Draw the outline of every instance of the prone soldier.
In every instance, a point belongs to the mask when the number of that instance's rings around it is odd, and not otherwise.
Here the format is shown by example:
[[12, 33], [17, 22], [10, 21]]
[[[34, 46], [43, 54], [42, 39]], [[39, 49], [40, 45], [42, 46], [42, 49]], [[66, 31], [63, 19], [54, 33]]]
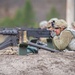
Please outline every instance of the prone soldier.
[[70, 50], [75, 50], [75, 30], [73, 30], [67, 29], [67, 25], [68, 26], [66, 22], [67, 21], [65, 21], [61, 19], [59, 20], [55, 23], [54, 30], [56, 32], [56, 36], [53, 37], [53, 44], [55, 48], [59, 50], [63, 50], [67, 48]]

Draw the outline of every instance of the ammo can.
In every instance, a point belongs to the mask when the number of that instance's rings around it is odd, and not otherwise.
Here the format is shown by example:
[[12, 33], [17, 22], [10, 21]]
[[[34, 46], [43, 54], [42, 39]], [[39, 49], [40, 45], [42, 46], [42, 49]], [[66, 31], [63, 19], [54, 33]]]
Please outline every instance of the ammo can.
[[54, 49], [54, 47], [52, 43], [52, 39], [47, 39], [47, 46], [50, 48]]
[[21, 43], [19, 46], [19, 55], [27, 55], [27, 46], [29, 46], [25, 43]]

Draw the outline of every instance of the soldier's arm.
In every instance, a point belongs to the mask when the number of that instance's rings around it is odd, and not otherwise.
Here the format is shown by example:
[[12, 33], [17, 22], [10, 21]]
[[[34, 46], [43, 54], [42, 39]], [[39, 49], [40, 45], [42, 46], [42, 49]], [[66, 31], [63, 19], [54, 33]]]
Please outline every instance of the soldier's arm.
[[56, 48], [60, 50], [64, 50], [68, 45], [73, 37], [72, 33], [70, 31], [66, 30], [64, 30], [64, 32], [63, 30], [59, 36], [55, 36], [53, 39], [53, 43]]

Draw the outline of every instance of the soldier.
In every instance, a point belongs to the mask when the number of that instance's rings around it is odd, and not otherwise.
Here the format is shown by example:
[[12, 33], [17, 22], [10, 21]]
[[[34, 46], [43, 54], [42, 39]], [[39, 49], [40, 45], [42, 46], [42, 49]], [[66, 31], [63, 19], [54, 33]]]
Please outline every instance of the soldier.
[[67, 28], [67, 24], [64, 20], [60, 19], [62, 20], [58, 20], [55, 24], [55, 28], [54, 31], [56, 32], [56, 36], [53, 37], [53, 44], [56, 49], [61, 50], [65, 50], [63, 49], [67, 48], [71, 50], [75, 50], [75, 31], [69, 30]]
[[75, 22], [74, 22], [70, 25], [72, 25], [72, 29], [74, 29], [75, 31]]
[[55, 22], [59, 19], [55, 18], [53, 18], [49, 20], [46, 27], [47, 30], [50, 30], [50, 35], [52, 36], [46, 39], [47, 41], [47, 46], [51, 47], [49, 48], [54, 48], [52, 42], [52, 38], [57, 34], [54, 32], [54, 28]]
[[50, 33], [52, 37], [51, 38], [55, 36], [57, 34], [54, 32], [54, 28], [55, 22], [59, 19], [55, 18], [53, 18], [49, 20], [47, 24], [47, 30], [50, 30], [52, 32]]
[[57, 18], [53, 18], [49, 20], [47, 26], [48, 31], [49, 30], [53, 30], [54, 26], [54, 24], [58, 19]]
[[45, 29], [47, 25], [47, 21], [41, 21], [39, 25], [39, 26], [41, 29]]
[[[39, 24], [39, 27], [42, 29], [47, 29], [47, 23], [49, 22], [45, 21], [41, 21]], [[43, 43], [47, 43], [46, 39], [48, 38], [40, 38], [40, 41]]]

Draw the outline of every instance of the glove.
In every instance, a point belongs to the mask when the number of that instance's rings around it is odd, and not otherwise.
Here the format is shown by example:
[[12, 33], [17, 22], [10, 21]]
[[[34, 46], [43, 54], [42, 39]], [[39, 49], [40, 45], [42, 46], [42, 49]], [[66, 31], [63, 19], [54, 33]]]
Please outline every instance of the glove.
[[55, 35], [56, 37], [56, 32], [52, 31], [51, 34], [52, 39]]

